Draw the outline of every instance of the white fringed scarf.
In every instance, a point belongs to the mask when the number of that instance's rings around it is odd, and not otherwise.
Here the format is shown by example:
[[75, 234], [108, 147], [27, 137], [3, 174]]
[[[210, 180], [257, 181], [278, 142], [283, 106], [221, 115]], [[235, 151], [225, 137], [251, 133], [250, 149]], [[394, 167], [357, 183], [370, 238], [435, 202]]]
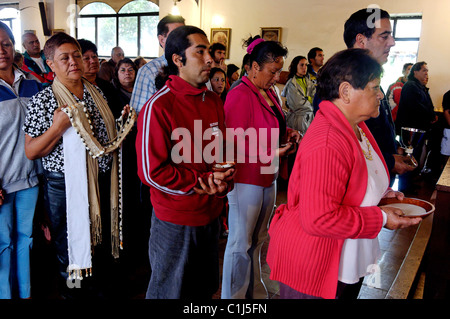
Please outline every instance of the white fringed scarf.
[[[83, 84], [93, 99], [104, 121], [111, 145], [104, 149], [96, 140], [86, 122], [85, 116], [74, 105], [78, 104], [72, 94], [56, 77], [51, 87], [60, 107], [69, 106], [73, 112], [66, 112], [71, 119], [72, 127], [67, 130], [63, 136], [64, 162], [66, 188], [67, 220], [69, 258], [69, 271], [81, 277], [81, 270], [91, 270], [92, 266], [91, 255], [91, 245], [95, 246], [102, 242], [100, 202], [98, 179], [98, 162], [96, 157], [109, 153], [113, 156], [111, 172], [111, 191], [110, 195], [111, 219], [111, 238], [112, 254], [114, 258], [119, 258], [119, 249], [122, 245], [119, 230], [119, 171], [118, 148], [122, 141], [133, 125], [136, 116], [134, 110], [130, 113], [127, 125], [121, 132], [120, 140], [117, 140], [117, 132], [114, 118], [106, 101], [94, 86], [85, 79], [82, 79]], [[89, 148], [96, 149], [97, 153], [93, 156]]]

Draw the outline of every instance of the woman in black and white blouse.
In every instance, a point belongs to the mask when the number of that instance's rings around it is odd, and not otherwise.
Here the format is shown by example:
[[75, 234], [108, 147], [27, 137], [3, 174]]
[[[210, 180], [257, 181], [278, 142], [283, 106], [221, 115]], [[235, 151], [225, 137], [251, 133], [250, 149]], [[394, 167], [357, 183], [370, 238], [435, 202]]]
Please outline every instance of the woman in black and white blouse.
[[[116, 140], [118, 135], [114, 118], [100, 89], [83, 78], [83, 66], [81, 48], [75, 39], [64, 33], [57, 33], [46, 42], [44, 50], [49, 66], [56, 75], [54, 84], [33, 96], [28, 105], [28, 112], [23, 128], [25, 132], [25, 152], [29, 159], [42, 158], [44, 170], [44, 198], [47, 212], [51, 223], [50, 227], [52, 239], [55, 243], [62, 279], [62, 289], [67, 288], [66, 279], [79, 279], [83, 276], [89, 277], [94, 267], [95, 281], [103, 285], [112, 282], [109, 278], [113, 263], [113, 257], [118, 258], [120, 241], [118, 214], [119, 206], [118, 175], [118, 156], [116, 147], [108, 150], [104, 145]], [[98, 145], [102, 152], [94, 154], [93, 145]], [[89, 281], [83, 281], [83, 286], [89, 286]], [[69, 288], [66, 293], [75, 291]], [[123, 111], [128, 114], [128, 107]]]

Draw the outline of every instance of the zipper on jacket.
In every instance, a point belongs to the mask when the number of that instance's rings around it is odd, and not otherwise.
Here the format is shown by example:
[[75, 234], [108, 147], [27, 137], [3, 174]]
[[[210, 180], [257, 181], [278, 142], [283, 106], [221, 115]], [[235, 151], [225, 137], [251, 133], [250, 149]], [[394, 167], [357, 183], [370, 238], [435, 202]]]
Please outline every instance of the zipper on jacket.
[[205, 97], [206, 91], [203, 91], [202, 98], [202, 102], [206, 101], [205, 100]]

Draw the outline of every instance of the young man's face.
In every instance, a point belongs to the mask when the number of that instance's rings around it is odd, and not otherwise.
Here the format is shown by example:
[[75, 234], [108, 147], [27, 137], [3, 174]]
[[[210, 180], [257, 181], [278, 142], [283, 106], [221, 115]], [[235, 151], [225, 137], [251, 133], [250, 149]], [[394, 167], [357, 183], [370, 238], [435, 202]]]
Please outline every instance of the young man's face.
[[216, 50], [214, 53], [214, 62], [218, 64], [219, 64], [225, 60], [226, 55], [226, 51], [224, 50]]
[[196, 33], [188, 36], [191, 45], [186, 49], [185, 54], [186, 60], [181, 62], [181, 56], [177, 55], [174, 55], [173, 59], [178, 68], [180, 77], [195, 87], [200, 87], [209, 80], [209, 76], [213, 60], [210, 55], [208, 50], [210, 45], [206, 35]]
[[316, 55], [313, 61], [312, 62], [313, 65], [318, 67], [322, 67], [324, 63], [324, 52], [322, 51], [316, 51]]
[[374, 33], [370, 39], [365, 37], [364, 36], [364, 40], [363, 48], [367, 49], [371, 51], [371, 55], [382, 65], [387, 62], [390, 50], [395, 44], [395, 40], [392, 36], [392, 32], [391, 25], [389, 19], [379, 19], [379, 24], [376, 28]]

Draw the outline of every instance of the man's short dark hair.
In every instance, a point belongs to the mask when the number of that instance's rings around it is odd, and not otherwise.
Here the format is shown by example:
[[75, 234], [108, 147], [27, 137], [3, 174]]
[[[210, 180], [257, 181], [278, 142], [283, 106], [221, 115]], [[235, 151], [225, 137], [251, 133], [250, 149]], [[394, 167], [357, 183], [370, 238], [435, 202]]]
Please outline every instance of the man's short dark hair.
[[408, 76], [408, 80], [414, 80], [415, 78], [414, 72], [416, 71], [420, 71], [423, 65], [427, 65], [428, 64], [424, 61], [420, 61], [422, 62], [418, 62], [413, 65]]
[[311, 59], [315, 59], [316, 56], [318, 51], [323, 51], [322, 49], [318, 47], [315, 47], [313, 48], [309, 51], [307, 55], [308, 63], [311, 63]]
[[214, 58], [215, 53], [217, 50], [221, 50], [226, 51], [226, 46], [221, 43], [214, 43], [210, 46], [209, 51], [210, 55]]
[[180, 23], [184, 24], [185, 20], [182, 16], [169, 14], [160, 20], [157, 26], [157, 36], [161, 35], [166, 36], [169, 31], [168, 26], [166, 25], [173, 23]]
[[82, 55], [88, 51], [92, 51], [94, 54], [98, 55], [98, 53], [97, 46], [92, 42], [86, 39], [79, 39], [77, 40], [81, 48]]
[[352, 48], [354, 46], [357, 34], [361, 34], [370, 39], [375, 31], [375, 22], [382, 19], [390, 19], [390, 15], [387, 11], [377, 8], [365, 8], [353, 13], [345, 23], [344, 28], [344, 35], [343, 33], [344, 40], [348, 48]]
[[370, 55], [370, 51], [365, 49], [350, 49], [341, 51], [332, 56], [318, 72], [318, 76], [317, 91], [318, 97], [322, 100], [332, 101], [339, 98], [339, 86], [344, 82], [348, 82], [354, 89], [364, 89], [369, 82], [373, 80], [381, 77], [383, 69], [381, 65]]
[[192, 45], [187, 37], [192, 34], [200, 34], [206, 36], [205, 32], [201, 29], [197, 27], [193, 26], [181, 26], [181, 27], [174, 29], [169, 35], [166, 42], [165, 51], [165, 57], [168, 63], [168, 75], [178, 75], [178, 67], [174, 63], [172, 59], [173, 53], [181, 56], [183, 64], [187, 63], [186, 62], [186, 57], [185, 53], [186, 49]]
[[403, 65], [402, 72], [405, 72], [406, 70], [409, 66], [413, 66], [413, 63], [406, 63]]

